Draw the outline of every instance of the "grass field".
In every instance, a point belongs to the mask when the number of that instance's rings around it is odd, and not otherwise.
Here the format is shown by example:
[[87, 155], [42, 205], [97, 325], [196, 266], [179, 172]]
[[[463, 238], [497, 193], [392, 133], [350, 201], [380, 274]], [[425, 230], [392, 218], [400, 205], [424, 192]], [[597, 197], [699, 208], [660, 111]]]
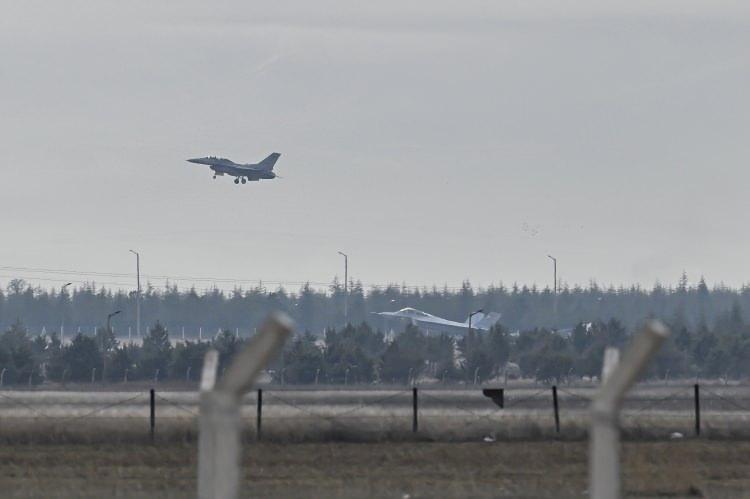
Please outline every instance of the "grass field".
[[[314, 390], [267, 387], [264, 392], [262, 443], [255, 440], [256, 394], [248, 394], [243, 409], [245, 451], [243, 496], [253, 497], [583, 497], [587, 486], [587, 406], [594, 387], [559, 387], [561, 433], [556, 435], [549, 387], [527, 386], [508, 389], [502, 410], [477, 389], [423, 389], [419, 391], [419, 432], [412, 433], [412, 393], [409, 387], [391, 387]], [[155, 444], [149, 440], [149, 393], [142, 389], [123, 391], [0, 391], [0, 497], [187, 497], [195, 492], [198, 394], [191, 391], [157, 389]], [[639, 386], [629, 394], [622, 419], [624, 480], [628, 495], [642, 497], [739, 497], [750, 488], [750, 387], [708, 385], [702, 397], [702, 439], [693, 438], [694, 410], [691, 385], [676, 386]], [[685, 438], [668, 440], [674, 430], [685, 434]]]
[[[245, 447], [242, 497], [583, 497], [587, 487], [586, 442], [537, 441], [532, 442], [460, 443], [357, 443], [253, 444]], [[0, 489], [3, 497], [35, 497], [56, 498], [79, 497], [143, 497], [175, 498], [195, 495], [196, 447], [191, 444], [161, 445], [25, 445], [0, 447]], [[741, 497], [750, 489], [750, 442], [736, 442], [683, 440], [674, 442], [628, 442], [623, 447], [624, 483], [628, 495], [642, 497]]]

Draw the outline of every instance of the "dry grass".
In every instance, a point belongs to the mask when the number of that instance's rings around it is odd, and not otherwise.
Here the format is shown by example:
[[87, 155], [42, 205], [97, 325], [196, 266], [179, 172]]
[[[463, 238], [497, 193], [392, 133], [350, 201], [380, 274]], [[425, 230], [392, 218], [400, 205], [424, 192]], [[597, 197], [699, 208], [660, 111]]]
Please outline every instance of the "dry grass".
[[[278, 444], [264, 443], [247, 446], [244, 458], [245, 477], [242, 490], [245, 497], [402, 497], [406, 494], [415, 497], [581, 497], [586, 491], [587, 463], [585, 442], [505, 442], [492, 444], [476, 443], [384, 443], [354, 444], [338, 443]], [[132, 445], [32, 445], [0, 447], [0, 487], [3, 497], [182, 497], [194, 495], [195, 487], [196, 449], [193, 444]], [[651, 497], [660, 496], [738, 497], [750, 486], [750, 442], [686, 441], [674, 442], [644, 442], [623, 444], [624, 482], [628, 495]]]

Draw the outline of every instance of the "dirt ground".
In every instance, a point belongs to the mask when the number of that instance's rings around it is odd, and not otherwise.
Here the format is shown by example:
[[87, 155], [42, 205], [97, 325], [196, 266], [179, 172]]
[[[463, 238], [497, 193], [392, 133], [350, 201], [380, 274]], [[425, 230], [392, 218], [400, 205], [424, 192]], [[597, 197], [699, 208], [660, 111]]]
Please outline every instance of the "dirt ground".
[[[586, 442], [531, 442], [461, 443], [356, 443], [253, 444], [245, 447], [243, 496], [252, 497], [581, 497], [586, 495], [587, 481]], [[5, 497], [157, 497], [170, 498], [194, 496], [197, 450], [193, 444], [175, 444], [156, 445], [21, 445], [0, 447], [0, 496]], [[624, 478], [627, 495], [641, 497], [733, 497], [750, 496], [750, 442], [684, 440], [664, 442], [630, 442], [623, 444]]]

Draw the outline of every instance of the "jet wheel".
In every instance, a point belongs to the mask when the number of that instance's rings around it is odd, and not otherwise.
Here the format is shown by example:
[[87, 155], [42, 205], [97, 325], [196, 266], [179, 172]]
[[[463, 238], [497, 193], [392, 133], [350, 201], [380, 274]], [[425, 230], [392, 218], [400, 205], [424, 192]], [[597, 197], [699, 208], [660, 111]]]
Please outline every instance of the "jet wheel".
[[234, 182], [235, 184], [239, 184], [239, 179], [237, 178], [235, 178]]
[[241, 184], [245, 184], [246, 183], [246, 179], [244, 178], [243, 177], [241, 181], [243, 183]]

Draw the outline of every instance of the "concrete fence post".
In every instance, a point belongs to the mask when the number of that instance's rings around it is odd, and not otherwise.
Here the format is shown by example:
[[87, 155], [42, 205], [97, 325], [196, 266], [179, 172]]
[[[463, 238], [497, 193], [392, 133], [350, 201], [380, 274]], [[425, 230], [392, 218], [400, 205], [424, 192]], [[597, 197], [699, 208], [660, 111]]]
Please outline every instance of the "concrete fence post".
[[603, 385], [617, 366], [619, 362], [619, 350], [614, 347], [607, 347], [604, 352], [603, 362], [601, 376], [601, 384]]
[[642, 332], [635, 336], [619, 363], [605, 378], [591, 405], [591, 417], [589, 463], [590, 496], [595, 499], [618, 499], [621, 495], [619, 448], [619, 414], [625, 394], [643, 373], [651, 360], [669, 334], [668, 328], [659, 321], [649, 321]]
[[274, 313], [264, 323], [259, 332], [249, 342], [243, 351], [238, 353], [222, 378], [217, 383], [218, 352], [212, 349], [206, 353], [201, 380], [199, 438], [198, 479], [198, 499], [236, 499], [239, 489], [241, 444], [240, 439], [240, 410], [242, 397], [251, 387], [258, 375], [279, 352], [293, 327], [292, 319], [281, 313]]

